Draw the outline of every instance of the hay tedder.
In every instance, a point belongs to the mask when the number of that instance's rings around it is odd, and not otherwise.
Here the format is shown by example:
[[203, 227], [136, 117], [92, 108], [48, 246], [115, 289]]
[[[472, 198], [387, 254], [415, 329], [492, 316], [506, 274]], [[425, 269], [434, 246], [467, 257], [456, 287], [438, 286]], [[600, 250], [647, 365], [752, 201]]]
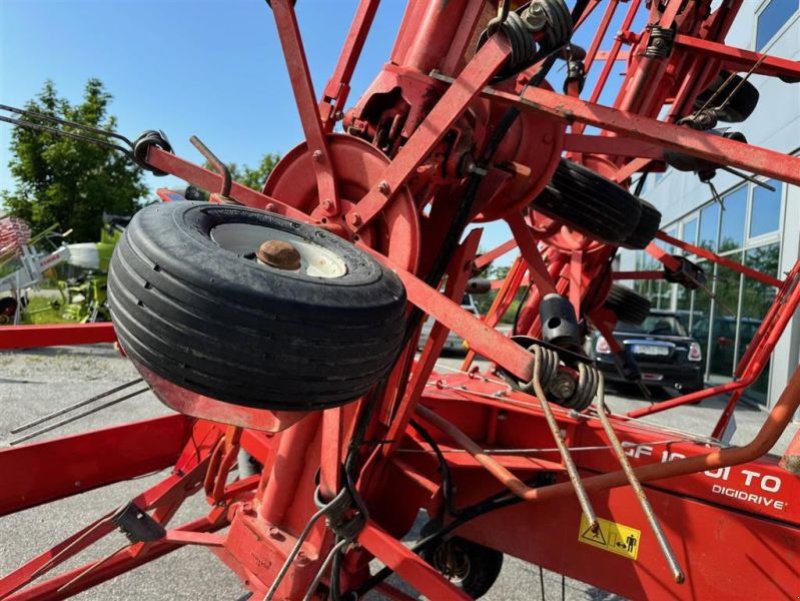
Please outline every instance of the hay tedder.
[[[704, 176], [720, 168], [800, 185], [800, 159], [747, 143], [742, 136], [716, 126], [743, 120], [753, 111], [751, 73], [798, 82], [800, 63], [725, 45], [742, 0], [601, 0], [509, 2], [409, 0], [391, 55], [364, 95], [348, 108], [349, 82], [379, 2], [361, 1], [334, 73], [318, 98], [312, 87], [292, 0], [270, 0], [306, 139], [282, 158], [259, 192], [232, 182], [222, 163], [196, 138], [213, 171], [176, 157], [162, 133], [151, 131], [132, 141], [117, 134], [103, 139], [155, 173], [175, 175], [212, 194], [209, 202], [170, 202], [145, 208], [135, 216], [115, 250], [108, 278], [113, 323], [3, 329], [1, 348], [116, 341], [172, 415], [0, 451], [0, 514], [7, 514], [174, 465], [162, 481], [0, 579], [0, 599], [53, 599], [71, 596], [186, 545], [206, 546], [239, 576], [253, 599], [357, 599], [373, 589], [394, 600], [412, 598], [386, 581], [393, 572], [428, 599], [468, 599], [487, 592], [507, 554], [634, 599], [796, 599], [800, 593], [800, 445], [797, 435], [782, 459], [767, 454], [800, 406], [800, 371], [791, 378], [754, 440], [741, 447], [726, 446], [721, 437], [744, 390], [758, 378], [800, 301], [800, 264], [778, 279], [661, 233], [659, 211], [627, 190], [669, 165]], [[581, 350], [590, 324], [604, 335], [629, 380], [638, 380], [635, 361], [611, 335], [615, 322], [636, 307], [614, 282], [612, 260], [619, 248], [644, 249], [664, 265], [661, 277], [689, 288], [702, 286], [703, 274], [690, 257], [720, 264], [775, 289], [774, 301], [729, 382], [619, 415], [606, 410], [602, 374]], [[717, 425], [706, 439], [656, 427], [638, 418], [717, 395], [728, 398]], [[495, 257], [514, 249], [518, 252], [489, 312], [481, 319], [458, 306], [470, 280]], [[128, 536], [131, 545], [81, 567], [59, 570], [59, 566], [118, 528]], [[435, 364], [449, 330], [465, 339], [471, 351], [458, 373], [435, 373]], [[468, 225], [505, 220], [514, 240], [480, 255], [480, 229]], [[209, 512], [181, 526], [169, 523], [184, 500], [195, 493], [206, 495]], [[16, 126], [55, 130], [64, 122], [6, 106]], [[509, 337], [494, 329], [521, 287], [529, 287]], [[614, 70], [626, 70], [611, 107], [597, 103]], [[600, 25], [587, 49], [570, 42], [594, 14]], [[402, 543], [423, 508], [428, 515], [421, 539], [409, 548]], [[419, 355], [416, 343], [426, 314], [436, 321]], [[69, 124], [68, 135], [90, 137], [106, 134]], [[490, 360], [488, 371], [473, 368], [474, 353]], [[619, 13], [625, 14], [617, 35], [606, 35]], [[243, 450], [252, 469], [235, 468]], [[581, 96], [587, 76], [595, 88]]]

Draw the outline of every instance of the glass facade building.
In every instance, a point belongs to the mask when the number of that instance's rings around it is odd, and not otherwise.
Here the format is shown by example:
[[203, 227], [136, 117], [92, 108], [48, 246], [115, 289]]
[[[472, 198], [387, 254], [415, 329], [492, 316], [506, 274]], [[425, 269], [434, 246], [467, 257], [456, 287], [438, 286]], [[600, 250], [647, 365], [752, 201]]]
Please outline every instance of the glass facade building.
[[[641, 194], [662, 212], [662, 229], [669, 235], [721, 254], [729, 259], [781, 278], [800, 256], [800, 188], [764, 178], [758, 178], [771, 189], [757, 185], [720, 170], [712, 181], [719, 197], [694, 174], [669, 169], [659, 178], [649, 177]], [[631, 286], [650, 298], [654, 307], [676, 311], [692, 334], [702, 345], [706, 362], [706, 380], [710, 385], [729, 380], [775, 295], [776, 289], [742, 276], [733, 270], [688, 256], [706, 269], [707, 281], [703, 288], [689, 291], [678, 285], [656, 280], [637, 281]], [[800, 84], [789, 84], [774, 78], [753, 76], [749, 79], [759, 90], [760, 98], [756, 111], [742, 124], [719, 123], [721, 128], [744, 132], [749, 142], [786, 153], [800, 154]], [[800, 0], [765, 0], [744, 3], [739, 20], [727, 37], [728, 44], [800, 61]], [[795, 317], [778, 343], [772, 361], [747, 394], [750, 399], [768, 406], [774, 402], [800, 361], [800, 317]], [[620, 270], [643, 270], [660, 269], [660, 265], [644, 252], [621, 251], [618, 265]], [[671, 253], [684, 254], [679, 249], [667, 248]]]

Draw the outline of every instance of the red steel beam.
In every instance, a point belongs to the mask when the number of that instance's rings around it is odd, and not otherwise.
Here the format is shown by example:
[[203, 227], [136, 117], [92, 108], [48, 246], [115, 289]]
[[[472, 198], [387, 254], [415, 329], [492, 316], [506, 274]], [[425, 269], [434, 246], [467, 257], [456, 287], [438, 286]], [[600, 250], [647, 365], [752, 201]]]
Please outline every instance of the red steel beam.
[[[566, 96], [540, 88], [529, 87], [524, 98], [490, 88], [483, 89], [482, 96], [525, 110], [546, 114], [568, 123], [580, 122], [637, 139], [658, 144], [667, 149], [684, 153], [718, 163], [730, 165], [796, 185], [800, 185], [800, 158], [791, 156], [761, 147], [736, 141], [654, 119]], [[437, 79], [450, 80], [437, 74]]]
[[[222, 175], [209, 170], [187, 160], [153, 146], [149, 146], [145, 161], [148, 165], [184, 180], [197, 187], [207, 191], [220, 190], [222, 183]], [[266, 210], [307, 223], [309, 219], [308, 215], [274, 198], [256, 191], [236, 182], [232, 182], [229, 197], [246, 206]]]
[[370, 190], [347, 214], [347, 220], [349, 224], [359, 230], [371, 221], [393, 197], [444, 136], [455, 121], [464, 111], [472, 100], [479, 94], [481, 89], [502, 66], [511, 54], [510, 43], [501, 35], [493, 35], [486, 42], [436, 104], [386, 169], [381, 177]]
[[517, 244], [515, 240], [511, 239], [489, 251], [488, 251], [477, 256], [474, 262], [476, 268], [480, 269], [486, 266], [495, 259], [509, 252], [517, 247]]
[[520, 346], [470, 313], [462, 309], [459, 304], [444, 296], [411, 273], [377, 252], [365, 246], [359, 246], [394, 271], [404, 284], [410, 302], [463, 338], [476, 353], [491, 359], [522, 380], [527, 382], [531, 378], [533, 366], [533, 356]]
[[346, 101], [350, 91], [350, 81], [380, 2], [380, 0], [362, 0], [358, 6], [336, 67], [323, 92], [323, 97], [319, 105], [320, 115], [326, 132], [331, 132]]
[[418, 591], [430, 599], [445, 599], [457, 601], [470, 601], [471, 597], [444, 577], [434, 568], [396, 539], [368, 520], [364, 528], [358, 535], [358, 542], [369, 552], [387, 566], [391, 568]]
[[320, 201], [329, 200], [334, 207], [338, 207], [337, 193], [332, 161], [327, 142], [327, 133], [323, 126], [294, 9], [294, 0], [273, 0], [271, 5], [288, 72], [306, 141], [313, 158], [312, 165], [316, 178], [317, 188]]
[[33, 348], [66, 345], [77, 345], [116, 342], [116, 336], [112, 323], [88, 323], [86, 324], [61, 324], [6, 326], [0, 327], [0, 349]]
[[724, 44], [687, 35], [677, 34], [674, 40], [674, 45], [681, 47], [710, 58], [721, 59], [730, 70], [747, 72], [760, 61], [753, 73], [769, 76], [783, 76], [791, 78], [800, 78], [800, 62], [784, 58], [772, 56], [730, 46]]
[[179, 455], [191, 428], [191, 420], [180, 414], [166, 416], [20, 446], [0, 450], [0, 471], [3, 481], [3, 489], [0, 498], [0, 515], [4, 515], [161, 469], [173, 464]]
[[783, 282], [778, 279], [716, 254], [701, 247], [699, 247], [670, 236], [663, 232], [659, 231], [656, 235], [657, 238], [691, 253], [695, 254], [712, 262], [717, 263], [723, 266], [769, 286], [777, 287], [781, 287]]

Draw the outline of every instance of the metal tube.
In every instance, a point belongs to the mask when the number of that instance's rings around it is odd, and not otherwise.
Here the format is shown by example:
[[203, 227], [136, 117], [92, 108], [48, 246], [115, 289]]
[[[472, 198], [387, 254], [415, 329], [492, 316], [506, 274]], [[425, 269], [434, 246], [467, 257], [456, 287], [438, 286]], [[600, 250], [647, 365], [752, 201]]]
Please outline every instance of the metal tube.
[[10, 441], [8, 445], [13, 446], [45, 433], [49, 432], [60, 427], [97, 412], [139, 395], [150, 390], [149, 387], [145, 387], [114, 400], [110, 401], [68, 418], [59, 421], [46, 427], [32, 432], [22, 437]]
[[77, 403], [63, 408], [48, 414], [42, 417], [10, 430], [10, 434], [15, 434], [50, 420], [54, 418], [108, 396], [143, 381], [141, 377], [106, 391], [95, 396]]
[[551, 431], [568, 474], [571, 483], [582, 509], [588, 520], [592, 532], [596, 532], [599, 527], [595, 513], [582, 482], [576, 466], [567, 447], [562, 433], [543, 390], [540, 380], [540, 368], [542, 361], [543, 348], [537, 346], [533, 348], [534, 360], [534, 368], [532, 381], [533, 387], [545, 417], [547, 424]]
[[306, 451], [317, 433], [321, 417], [321, 412], [315, 412], [281, 433], [275, 460], [268, 480], [266, 484], [259, 511], [261, 517], [271, 524], [279, 524], [286, 511], [293, 501], [293, 492], [304, 466], [305, 456]]
[[[784, 390], [779, 400], [773, 408], [761, 429], [752, 441], [744, 447], [737, 447], [718, 449], [705, 454], [663, 463], [650, 464], [634, 468], [633, 473], [642, 481], [653, 481], [661, 479], [670, 478], [742, 464], [752, 461], [764, 455], [772, 448], [791, 421], [800, 404], [800, 368], [798, 368]], [[587, 491], [594, 492], [623, 486], [628, 482], [623, 471], [616, 471], [583, 479], [583, 485]], [[524, 495], [527, 501], [544, 501], [565, 496], [571, 492], [570, 483], [558, 483], [534, 489]]]
[[676, 582], [680, 584], [684, 582], [685, 576], [676, 558], [673, 550], [645, 494], [644, 490], [635, 474], [608, 416], [604, 395], [604, 374], [598, 371], [599, 382], [597, 403], [598, 407], [598, 417], [621, 466], [629, 482], [654, 534]]

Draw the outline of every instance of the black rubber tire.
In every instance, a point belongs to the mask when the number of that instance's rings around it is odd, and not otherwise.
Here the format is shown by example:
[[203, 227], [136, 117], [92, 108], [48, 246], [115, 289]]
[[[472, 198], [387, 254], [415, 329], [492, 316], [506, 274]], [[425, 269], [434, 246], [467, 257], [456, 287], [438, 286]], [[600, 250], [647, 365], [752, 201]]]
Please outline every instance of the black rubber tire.
[[639, 199], [621, 187], [586, 167], [562, 158], [551, 181], [534, 201], [531, 207], [547, 216], [562, 222], [572, 228], [592, 238], [611, 245], [620, 246], [633, 234], [639, 222], [641, 211], [641, 204]]
[[651, 308], [651, 304], [650, 300], [642, 296], [633, 290], [624, 286], [613, 284], [604, 303], [604, 307], [610, 310], [616, 315], [619, 320], [634, 324], [641, 324], [649, 314]]
[[[444, 574], [443, 566], [439, 565], [446, 545], [453, 545], [452, 549], [461, 554], [467, 563], [466, 573], [462, 578], [450, 579], [452, 583], [474, 599], [480, 598], [489, 591], [497, 579], [502, 569], [504, 553], [457, 536], [452, 536], [444, 540], [440, 540], [423, 550], [420, 555], [428, 563]], [[433, 520], [425, 525], [422, 530], [423, 537], [433, 533], [442, 526], [437, 520]]]
[[644, 249], [654, 238], [660, 228], [661, 218], [661, 213], [650, 203], [642, 199], [639, 199], [641, 210], [639, 221], [635, 229], [625, 240], [621, 246], [631, 249]]
[[708, 88], [699, 94], [696, 99], [694, 105], [695, 110], [699, 110], [716, 91], [721, 89], [717, 97], [708, 107], [713, 108], [720, 105], [737, 86], [742, 84], [731, 97], [723, 108], [717, 111], [717, 116], [720, 121], [731, 123], [738, 123], [747, 119], [754, 111], [758, 103], [760, 94], [757, 88], [749, 81], [738, 75], [734, 75], [727, 85], [724, 85], [732, 73], [722, 70], [717, 77]]
[[[153, 205], [138, 212], [114, 250], [109, 272], [109, 302], [119, 341], [129, 357], [172, 383], [215, 399], [239, 405], [276, 410], [311, 410], [340, 405], [365, 394], [393, 366], [405, 332], [406, 291], [397, 276], [359, 249], [331, 233], [271, 213], [243, 207], [188, 201]], [[211, 237], [213, 227], [228, 223], [256, 225], [287, 232], [335, 253], [348, 269], [344, 276], [328, 279], [271, 268], [219, 246]]]

